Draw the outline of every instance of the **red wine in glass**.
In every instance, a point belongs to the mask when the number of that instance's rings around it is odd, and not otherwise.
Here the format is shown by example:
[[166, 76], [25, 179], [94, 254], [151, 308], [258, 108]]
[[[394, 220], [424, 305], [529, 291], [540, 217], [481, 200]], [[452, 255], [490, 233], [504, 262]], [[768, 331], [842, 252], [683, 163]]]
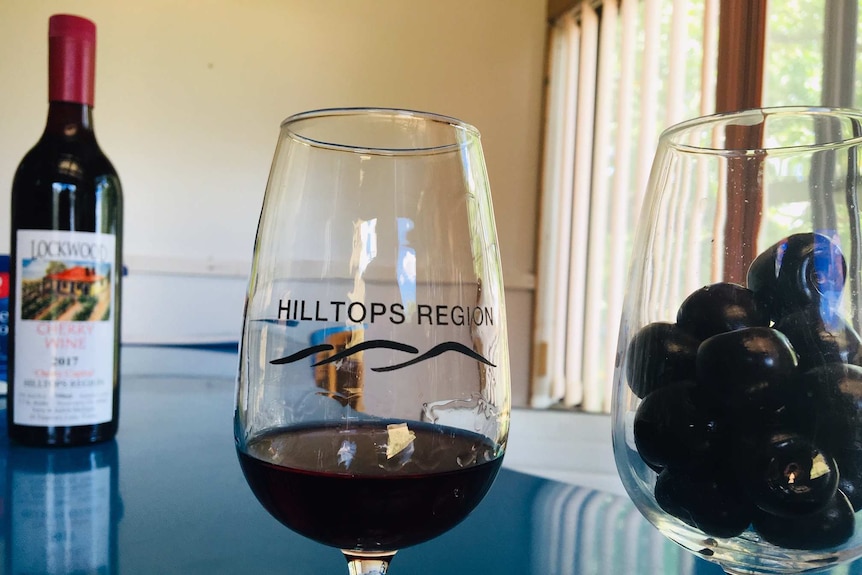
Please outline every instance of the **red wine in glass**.
[[[247, 452], [239, 452], [240, 463], [248, 483], [263, 506], [284, 525], [309, 538], [333, 547], [366, 551], [387, 551], [411, 546], [436, 537], [462, 521], [482, 499], [490, 487], [502, 462], [493, 444], [485, 436], [457, 429], [420, 422], [396, 423], [386, 420], [335, 425], [303, 426], [273, 430], [249, 441]], [[405, 445], [391, 446], [405, 436]]]

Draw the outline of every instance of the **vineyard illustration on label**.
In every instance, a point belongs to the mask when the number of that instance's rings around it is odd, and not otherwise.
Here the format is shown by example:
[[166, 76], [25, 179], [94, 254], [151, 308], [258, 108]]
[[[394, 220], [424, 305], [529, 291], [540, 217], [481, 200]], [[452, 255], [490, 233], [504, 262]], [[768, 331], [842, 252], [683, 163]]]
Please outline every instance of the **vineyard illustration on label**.
[[111, 264], [99, 262], [61, 261], [34, 258], [22, 260], [21, 297], [21, 319], [41, 321], [108, 321], [111, 316]]

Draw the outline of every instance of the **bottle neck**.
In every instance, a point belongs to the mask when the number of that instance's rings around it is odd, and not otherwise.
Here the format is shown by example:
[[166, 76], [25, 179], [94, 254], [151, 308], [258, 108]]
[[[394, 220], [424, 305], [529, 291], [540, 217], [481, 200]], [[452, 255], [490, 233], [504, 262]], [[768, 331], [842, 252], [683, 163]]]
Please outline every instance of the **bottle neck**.
[[93, 106], [95, 82], [95, 29], [88, 30], [88, 34], [58, 28], [49, 30], [49, 51], [48, 55], [49, 71], [48, 85], [49, 91], [49, 102], [71, 102]]
[[74, 102], [50, 101], [45, 131], [45, 135], [82, 138], [94, 138], [92, 111], [92, 107], [88, 105]]
[[49, 108], [45, 135], [79, 139], [93, 138], [92, 113], [94, 97], [96, 29], [93, 23], [87, 19], [71, 15], [62, 14], [53, 16], [49, 19], [48, 56], [49, 71], [48, 82], [48, 92]]

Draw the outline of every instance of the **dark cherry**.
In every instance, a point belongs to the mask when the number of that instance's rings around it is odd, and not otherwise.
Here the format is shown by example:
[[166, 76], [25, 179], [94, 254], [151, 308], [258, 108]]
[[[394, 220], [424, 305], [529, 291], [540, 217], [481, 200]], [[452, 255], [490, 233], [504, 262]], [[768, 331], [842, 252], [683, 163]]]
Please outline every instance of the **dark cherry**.
[[805, 370], [830, 363], [848, 363], [859, 364], [862, 351], [862, 340], [853, 328], [842, 318], [831, 310], [823, 310], [815, 306], [811, 306], [791, 313], [778, 320], [774, 327], [785, 335], [791, 343], [797, 355], [799, 368]]
[[789, 408], [803, 405], [794, 386], [794, 377], [767, 380], [755, 380], [744, 382], [737, 382], [726, 396], [721, 399], [726, 405], [728, 413], [733, 414], [732, 422], [734, 434], [739, 437], [759, 437], [774, 432], [788, 430], [803, 431], [811, 428], [809, 420], [799, 421], [800, 410]]
[[862, 509], [862, 448], [857, 446], [846, 450], [838, 451], [835, 455], [835, 460], [839, 470], [839, 480], [838, 489], [846, 495], [852, 506], [855, 512]]
[[645, 397], [650, 393], [672, 382], [693, 379], [695, 372], [695, 358], [700, 341], [673, 324], [664, 322], [655, 322], [641, 328], [632, 339], [627, 349], [626, 370], [629, 385], [634, 394], [641, 398]]
[[730, 437], [718, 405], [706, 390], [692, 382], [674, 382], [653, 392], [641, 402], [635, 414], [633, 430], [636, 448], [642, 459], [653, 468], [669, 467], [694, 471], [710, 469], [716, 465], [718, 457], [724, 453]]
[[845, 258], [837, 245], [824, 235], [810, 232], [791, 235], [776, 243], [757, 256], [750, 266], [747, 276], [747, 287], [754, 292], [759, 304], [769, 313], [771, 319], [776, 321], [789, 313], [812, 305], [826, 309], [836, 309], [844, 286], [847, 270]]
[[661, 472], [657, 479], [654, 492], [656, 501], [665, 512], [702, 531], [707, 535], [725, 538], [735, 537], [743, 532], [750, 525], [754, 510], [752, 503], [746, 498], [738, 486], [731, 479], [727, 482], [722, 482], [714, 476], [692, 476], [686, 473], [667, 469]]
[[796, 355], [788, 339], [780, 332], [774, 329], [765, 327], [751, 327], [715, 335], [702, 342], [696, 355], [696, 370], [698, 383], [709, 387], [716, 391], [734, 393], [743, 391], [755, 385], [779, 384], [791, 378], [796, 371], [797, 362]]
[[753, 442], [752, 451], [745, 457], [746, 463], [740, 470], [740, 480], [756, 506], [770, 514], [787, 517], [809, 514], [823, 509], [832, 499], [837, 489], [839, 478], [838, 468], [833, 458], [806, 438], [795, 433], [783, 433], [779, 432]]
[[761, 510], [756, 510], [752, 522], [754, 528], [764, 540], [783, 548], [810, 550], [824, 549], [838, 546], [844, 543], [853, 535], [854, 529], [853, 508], [845, 495], [837, 490], [835, 495], [823, 509], [817, 512], [789, 517], [773, 515]]
[[689, 295], [680, 306], [677, 317], [677, 325], [699, 339], [704, 340], [714, 335], [743, 328], [769, 325], [769, 315], [759, 307], [751, 290], [737, 284], [722, 282], [703, 287]]
[[806, 433], [818, 444], [836, 453], [850, 449], [862, 444], [862, 368], [850, 364], [832, 363], [809, 370], [801, 374], [786, 397], [786, 406], [789, 417], [797, 421], [797, 429]]

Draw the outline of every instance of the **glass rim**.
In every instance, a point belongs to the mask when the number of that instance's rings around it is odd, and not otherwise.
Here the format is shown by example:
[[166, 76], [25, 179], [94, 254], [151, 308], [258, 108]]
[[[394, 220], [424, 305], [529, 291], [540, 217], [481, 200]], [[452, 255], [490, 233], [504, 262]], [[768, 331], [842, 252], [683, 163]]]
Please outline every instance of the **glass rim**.
[[[366, 155], [393, 156], [427, 155], [457, 151], [468, 145], [471, 139], [480, 140], [480, 134], [477, 128], [452, 116], [404, 108], [374, 107], [337, 107], [310, 110], [291, 115], [281, 122], [280, 128], [290, 139], [315, 148]], [[298, 125], [308, 120], [353, 117], [402, 117], [423, 120], [430, 123], [447, 125], [454, 129], [454, 134], [460, 132], [470, 136], [463, 140], [455, 139], [450, 143], [435, 146], [413, 147], [401, 147], [395, 146], [387, 147], [363, 146], [313, 138], [303, 134], [298, 129]]]
[[[855, 146], [862, 146], [862, 110], [844, 107], [814, 106], [777, 106], [745, 109], [702, 116], [680, 122], [665, 129], [659, 136], [659, 146], [665, 145], [669, 148], [686, 153], [708, 154], [727, 157], [762, 155], [768, 154], [772, 155], [831, 149], [840, 149]], [[840, 119], [853, 119], [860, 127], [859, 135], [828, 141], [786, 145], [772, 145], [765, 143], [759, 147], [700, 145], [683, 142], [681, 136], [697, 129], [707, 130], [713, 127], [724, 125], [750, 126], [764, 123], [769, 116], [806, 117], [832, 117]]]

